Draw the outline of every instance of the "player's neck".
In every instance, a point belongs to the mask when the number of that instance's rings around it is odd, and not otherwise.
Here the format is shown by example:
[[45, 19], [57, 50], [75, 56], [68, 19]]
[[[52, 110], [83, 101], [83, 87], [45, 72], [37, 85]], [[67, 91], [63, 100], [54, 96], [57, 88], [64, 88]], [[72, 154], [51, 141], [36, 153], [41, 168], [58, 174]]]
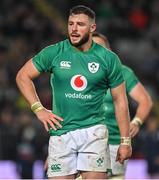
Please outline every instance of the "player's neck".
[[90, 37], [89, 41], [88, 41], [84, 44], [78, 47], [75, 48], [79, 50], [79, 51], [83, 51], [83, 52], [87, 51], [91, 48], [92, 44], [92, 39]]

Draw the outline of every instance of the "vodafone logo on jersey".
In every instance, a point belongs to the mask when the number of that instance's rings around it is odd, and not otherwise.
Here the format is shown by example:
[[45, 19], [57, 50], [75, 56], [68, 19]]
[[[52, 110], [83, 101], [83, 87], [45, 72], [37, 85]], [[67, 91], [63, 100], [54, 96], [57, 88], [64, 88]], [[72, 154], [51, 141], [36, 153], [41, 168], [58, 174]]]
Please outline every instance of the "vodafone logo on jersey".
[[71, 78], [71, 82], [70, 82], [73, 89], [77, 91], [83, 91], [87, 86], [87, 80], [84, 76], [80, 75], [76, 75]]
[[[87, 85], [87, 80], [85, 76], [78, 74], [79, 75], [74, 75], [71, 79], [70, 83], [72, 88], [77, 91], [79, 92], [80, 91], [84, 91], [82, 90], [86, 89]], [[65, 97], [69, 99], [78, 99], [83, 100], [83, 101], [92, 99], [92, 95], [90, 94], [83, 94], [82, 92], [78, 93], [74, 92], [74, 93], [67, 92], [69, 93], [65, 93]]]

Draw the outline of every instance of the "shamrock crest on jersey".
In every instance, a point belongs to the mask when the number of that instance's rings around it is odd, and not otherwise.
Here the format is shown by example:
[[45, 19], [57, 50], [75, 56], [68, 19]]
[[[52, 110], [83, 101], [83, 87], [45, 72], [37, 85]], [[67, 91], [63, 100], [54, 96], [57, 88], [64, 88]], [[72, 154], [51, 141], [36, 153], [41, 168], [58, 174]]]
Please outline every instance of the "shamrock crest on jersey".
[[96, 73], [98, 71], [99, 67], [99, 63], [91, 62], [92, 63], [88, 63], [88, 68], [91, 73]]

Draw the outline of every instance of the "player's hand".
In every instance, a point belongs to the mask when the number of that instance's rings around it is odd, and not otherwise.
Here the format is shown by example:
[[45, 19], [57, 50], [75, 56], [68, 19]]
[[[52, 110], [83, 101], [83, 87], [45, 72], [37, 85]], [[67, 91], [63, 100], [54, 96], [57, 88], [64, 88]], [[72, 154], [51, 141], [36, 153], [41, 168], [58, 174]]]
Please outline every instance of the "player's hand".
[[130, 134], [131, 138], [132, 138], [138, 134], [136, 133], [138, 133], [140, 128], [139, 127], [138, 125], [134, 123], [130, 123]]
[[55, 130], [56, 130], [58, 129], [54, 126], [56, 125], [61, 128], [62, 128], [62, 126], [59, 122], [59, 121], [63, 121], [64, 120], [60, 117], [52, 113], [51, 111], [46, 109], [47, 108], [45, 108], [41, 110], [37, 112], [36, 111], [36, 115], [41, 122], [43, 123], [46, 130], [47, 130], [48, 132], [50, 127]]
[[117, 152], [116, 161], [119, 161], [119, 163], [123, 164], [125, 160], [131, 157], [132, 153], [132, 149], [131, 145], [124, 145], [120, 144], [120, 145]]

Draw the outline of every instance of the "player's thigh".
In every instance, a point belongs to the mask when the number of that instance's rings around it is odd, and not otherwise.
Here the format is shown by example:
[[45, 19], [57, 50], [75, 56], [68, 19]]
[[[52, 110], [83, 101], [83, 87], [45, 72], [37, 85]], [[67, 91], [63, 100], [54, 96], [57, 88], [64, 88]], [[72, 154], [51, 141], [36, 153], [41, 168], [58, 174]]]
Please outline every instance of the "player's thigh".
[[51, 177], [47, 178], [51, 180], [59, 179], [61, 180], [62, 179], [75, 179], [76, 177], [76, 175], [69, 175], [65, 176], [63, 176]]
[[106, 173], [102, 172], [81, 172], [82, 179], [106, 179], [107, 177]]

